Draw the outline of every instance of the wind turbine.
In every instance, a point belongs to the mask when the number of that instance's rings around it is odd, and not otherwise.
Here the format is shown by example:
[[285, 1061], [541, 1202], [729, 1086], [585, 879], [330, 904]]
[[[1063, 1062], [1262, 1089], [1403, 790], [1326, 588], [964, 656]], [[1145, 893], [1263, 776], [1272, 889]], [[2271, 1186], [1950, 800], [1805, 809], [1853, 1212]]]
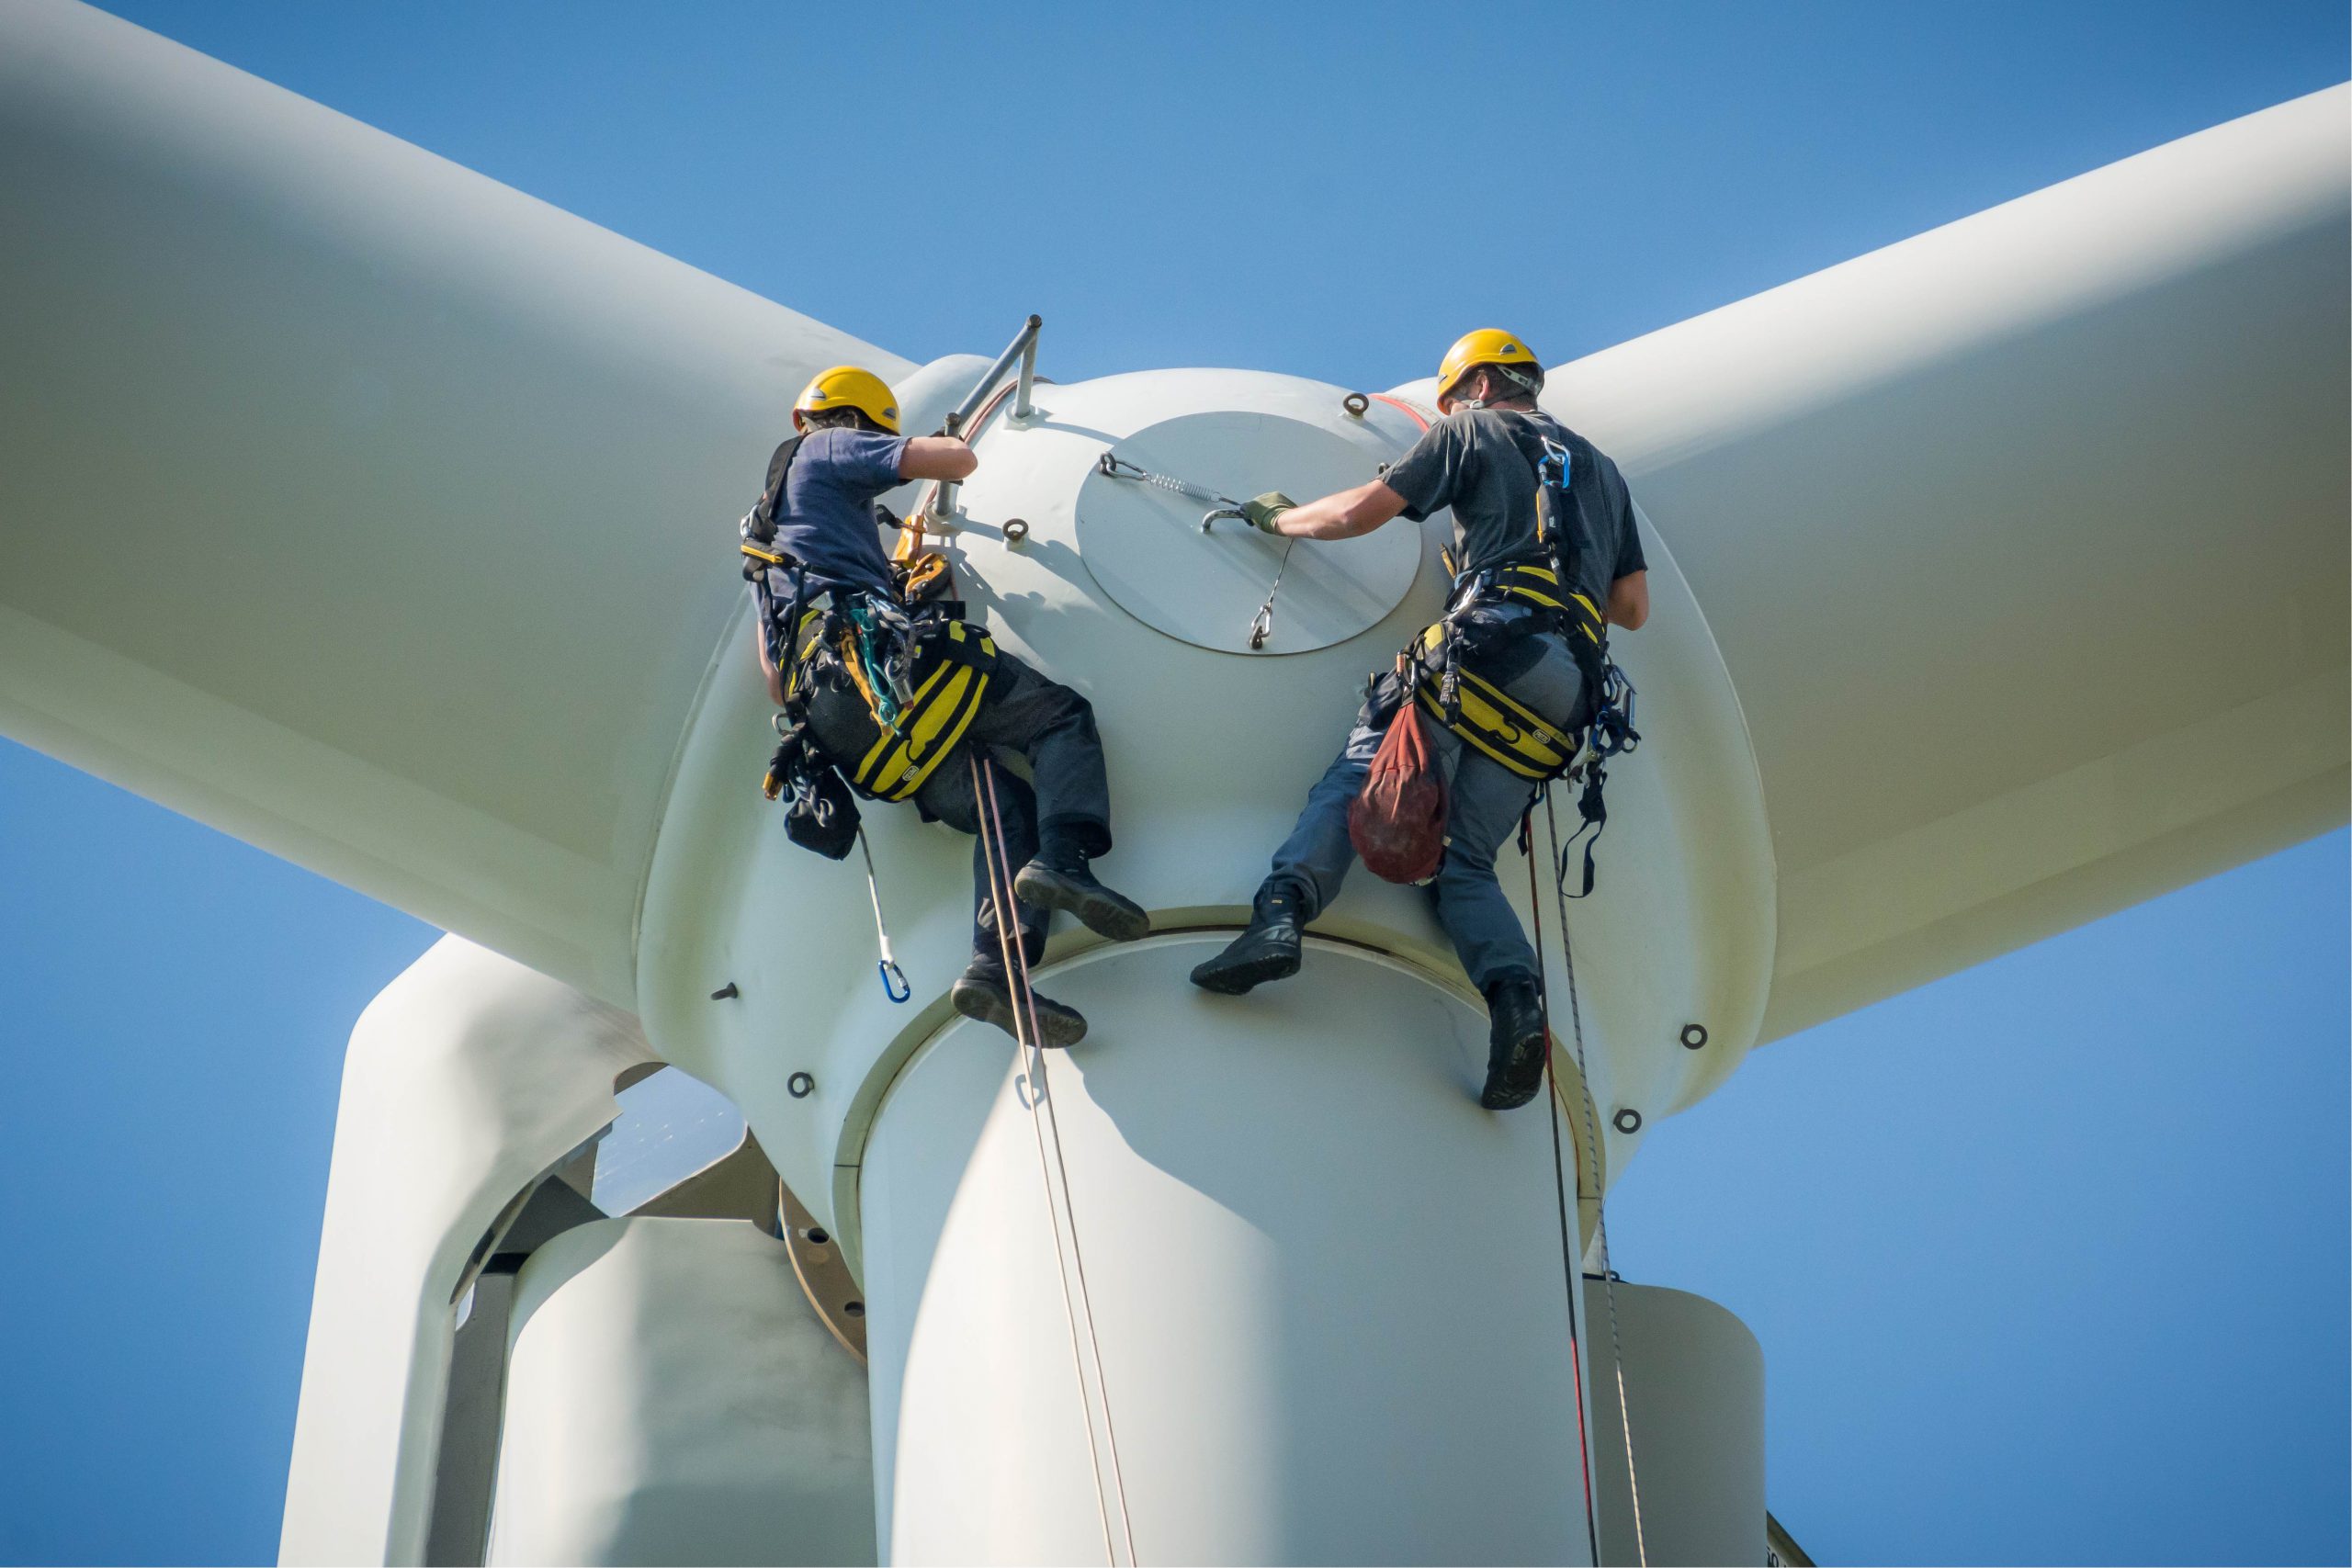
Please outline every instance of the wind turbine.
[[[1152, 907], [1159, 935], [1127, 950], [1062, 938], [1046, 973], [1099, 1031], [1041, 1086], [940, 999], [962, 948], [964, 845], [895, 812], [872, 816], [880, 888], [914, 1002], [880, 995], [862, 879], [790, 851], [753, 784], [767, 743], [739, 583], [715, 564], [786, 400], [819, 367], [854, 358], [895, 378], [918, 425], [985, 389], [986, 358], [899, 359], [99, 13], [46, 3], [0, 11], [0, 317], [18, 389], [0, 446], [0, 728], [455, 932], [378, 998], [352, 1036], [283, 1545], [286, 1560], [1058, 1559], [1732, 1560], [1763, 1555], [1759, 1359], [1727, 1313], [1672, 1291], [1566, 1292], [1541, 1117], [1487, 1117], [1456, 1091], [1480, 1058], [1481, 1019], [1415, 897], [1359, 881], [1297, 983], [1241, 1003], [1192, 994], [1182, 975], [1228, 930], [1362, 678], [1434, 611], [1435, 535], [1300, 550], [1263, 648], [1247, 625], [1275, 569], [1258, 540], [1209, 533], [1096, 468], [1105, 450], [1239, 492], [1358, 480], [1410, 442], [1416, 399], [1249, 372], [1169, 369], [1029, 389], [977, 427], [982, 471], [936, 508], [995, 635], [1095, 698], [1125, 811], [1120, 879]], [[1658, 614], [1622, 651], [1654, 721], [1613, 787], [1610, 877], [1571, 919], [1589, 1050], [1559, 1058], [1581, 1236], [1650, 1123], [1703, 1097], [1761, 1043], [2343, 822], [2346, 784], [2346, 94], [2341, 88], [2256, 114], [1554, 371], [1545, 400], [1621, 460], [1645, 509]], [[568, 1208], [564, 1171], [614, 1115], [616, 1078], [670, 1061], [732, 1097], [789, 1195], [786, 1240], [709, 1220]], [[125, 613], [115, 564], [123, 494], [175, 495], [172, 587]], [[1582, 1369], [1488, 1356], [1454, 1327], [1465, 1280], [1494, 1334], [1578, 1344]], [[1591, 1480], [1505, 1509], [1488, 1484], [1528, 1457]], [[1619, 1318], [1643, 1517], [1616, 1450], [1611, 1316]], [[489, 1458], [468, 1459], [491, 1301]], [[1245, 776], [1191, 744], [1214, 721]]]

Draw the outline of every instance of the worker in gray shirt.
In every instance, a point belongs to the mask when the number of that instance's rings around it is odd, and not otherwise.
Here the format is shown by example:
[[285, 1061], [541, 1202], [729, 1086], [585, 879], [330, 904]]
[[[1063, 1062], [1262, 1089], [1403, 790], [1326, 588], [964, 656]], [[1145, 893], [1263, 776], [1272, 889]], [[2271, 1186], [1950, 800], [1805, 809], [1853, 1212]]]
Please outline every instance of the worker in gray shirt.
[[[1451, 507], [1454, 589], [1447, 621], [1464, 670], [1567, 736], [1583, 728], [1600, 698], [1570, 637], [1642, 626], [1649, 613], [1645, 561], [1624, 480], [1605, 455], [1536, 409], [1541, 365], [1515, 334], [1487, 329], [1455, 343], [1439, 370], [1439, 420], [1379, 480], [1302, 504], [1271, 492], [1243, 509], [1252, 524], [1269, 534], [1329, 540], [1358, 537], [1401, 515], [1416, 522]], [[1481, 1103], [1497, 1110], [1525, 1104], [1540, 1088], [1546, 1043], [1535, 953], [1498, 882], [1493, 857], [1531, 805], [1537, 779], [1448, 717], [1435, 729], [1435, 746], [1450, 777], [1444, 856], [1431, 887], [1439, 919], [1490, 1010], [1490, 1059]], [[1302, 960], [1302, 928], [1334, 901], [1354, 857], [1347, 818], [1396, 711], [1417, 694], [1408, 678], [1395, 675], [1377, 682], [1341, 751], [1317, 784], [1255, 897], [1249, 927], [1220, 953], [1193, 970], [1193, 983], [1229, 995], [1296, 973]], [[1562, 523], [1573, 531], [1556, 558], [1538, 536], [1538, 466], [1548, 446], [1566, 455], [1575, 504]], [[1564, 558], [1576, 581], [1560, 584], [1550, 566]]]

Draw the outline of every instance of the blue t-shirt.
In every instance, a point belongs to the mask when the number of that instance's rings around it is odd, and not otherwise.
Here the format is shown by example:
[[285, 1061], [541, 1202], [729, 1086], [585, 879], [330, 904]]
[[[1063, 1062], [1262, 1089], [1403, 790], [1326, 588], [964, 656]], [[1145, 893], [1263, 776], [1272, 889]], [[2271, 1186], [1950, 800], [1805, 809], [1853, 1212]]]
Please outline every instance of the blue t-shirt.
[[808, 432], [795, 455], [775, 508], [777, 542], [805, 565], [810, 593], [831, 588], [890, 592], [889, 561], [881, 545], [873, 509], [876, 498], [903, 482], [898, 468], [908, 440], [903, 437], [837, 427]]

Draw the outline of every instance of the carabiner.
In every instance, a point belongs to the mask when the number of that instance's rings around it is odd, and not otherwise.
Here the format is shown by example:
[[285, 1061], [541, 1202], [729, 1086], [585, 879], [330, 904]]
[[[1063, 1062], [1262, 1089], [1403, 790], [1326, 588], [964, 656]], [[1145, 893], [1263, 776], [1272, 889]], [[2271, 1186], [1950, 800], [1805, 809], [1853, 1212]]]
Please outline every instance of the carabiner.
[[877, 963], [877, 968], [886, 995], [892, 1003], [902, 1004], [910, 999], [911, 987], [898, 964], [892, 960], [885, 959]]

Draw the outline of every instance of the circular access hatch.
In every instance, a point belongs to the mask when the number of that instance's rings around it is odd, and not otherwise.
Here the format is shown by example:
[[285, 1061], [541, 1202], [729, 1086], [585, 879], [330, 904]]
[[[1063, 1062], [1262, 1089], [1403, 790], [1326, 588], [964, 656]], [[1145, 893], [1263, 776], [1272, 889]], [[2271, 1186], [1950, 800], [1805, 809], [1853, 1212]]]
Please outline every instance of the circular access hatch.
[[[1417, 576], [1424, 545], [1419, 528], [1402, 519], [1362, 537], [1339, 542], [1265, 536], [1235, 518], [1201, 525], [1209, 503], [1140, 480], [1113, 477], [1099, 470], [1089, 473], [1077, 498], [1076, 528], [1081, 559], [1103, 592], [1125, 611], [1165, 634], [1209, 649], [1261, 656], [1309, 651], [1342, 641], [1378, 623], [1403, 600]], [[1325, 428], [1279, 415], [1241, 412], [1187, 414], [1147, 426], [1109, 447], [1121, 462], [1239, 500], [1276, 489], [1302, 502], [1375, 479], [1375, 460], [1363, 446]], [[1250, 630], [1281, 572], [1263, 645], [1252, 649]]]

